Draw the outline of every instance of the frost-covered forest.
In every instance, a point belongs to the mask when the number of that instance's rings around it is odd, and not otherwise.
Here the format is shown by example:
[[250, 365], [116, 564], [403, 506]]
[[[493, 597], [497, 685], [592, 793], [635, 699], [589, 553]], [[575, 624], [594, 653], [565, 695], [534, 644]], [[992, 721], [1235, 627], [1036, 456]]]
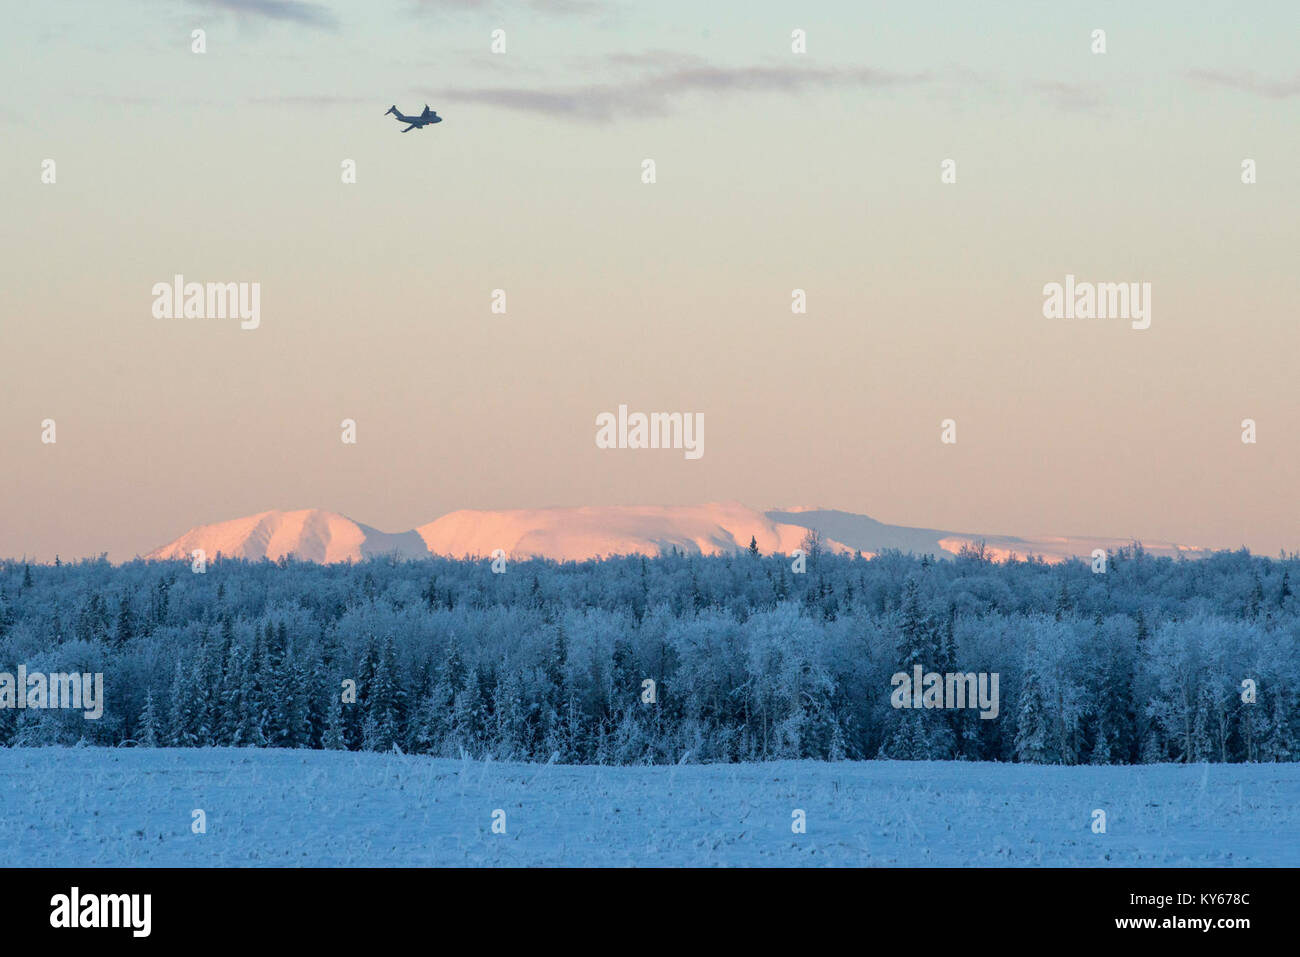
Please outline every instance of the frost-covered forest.
[[[765, 555], [626, 557], [578, 563], [516, 562], [497, 575], [488, 560], [374, 560], [353, 566], [218, 560], [197, 575], [184, 563], [0, 563], [0, 670], [103, 672], [106, 703], [101, 720], [86, 720], [79, 711], [0, 709], [0, 745], [59, 744], [324, 748], [602, 764], [730, 762], [788, 759], [961, 759], [1063, 764], [1297, 761], [1300, 726], [1300, 557], [1256, 558], [1243, 551], [1192, 561], [1152, 558], [1137, 545], [1110, 554], [1104, 574], [1084, 563], [992, 562], [974, 549], [951, 561], [888, 552], [871, 560], [822, 552], [812, 540], [805, 574], [793, 574], [790, 557]], [[984, 721], [975, 710], [897, 710], [890, 706], [891, 675], [919, 663], [926, 671], [999, 673], [999, 717]], [[356, 701], [343, 702], [346, 681], [356, 682]], [[1242, 701], [1247, 680], [1257, 688], [1254, 702]]]

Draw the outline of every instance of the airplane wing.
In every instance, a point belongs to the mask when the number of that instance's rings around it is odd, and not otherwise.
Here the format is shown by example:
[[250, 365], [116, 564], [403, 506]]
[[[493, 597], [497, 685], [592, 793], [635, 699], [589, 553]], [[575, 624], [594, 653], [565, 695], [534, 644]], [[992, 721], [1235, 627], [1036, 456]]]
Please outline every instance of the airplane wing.
[[399, 132], [405, 133], [412, 129], [417, 128], [418, 124], [412, 124]]

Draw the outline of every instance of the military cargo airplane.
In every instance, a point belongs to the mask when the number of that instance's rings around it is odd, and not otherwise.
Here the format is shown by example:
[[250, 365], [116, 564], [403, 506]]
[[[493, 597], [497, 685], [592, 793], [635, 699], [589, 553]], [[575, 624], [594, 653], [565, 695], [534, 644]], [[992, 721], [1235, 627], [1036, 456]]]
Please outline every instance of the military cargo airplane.
[[402, 114], [394, 104], [384, 115], [393, 114], [398, 121], [409, 124], [402, 132], [407, 132], [413, 129], [422, 128], [427, 125], [442, 122], [441, 118], [425, 104], [423, 112], [418, 116], [410, 116]]

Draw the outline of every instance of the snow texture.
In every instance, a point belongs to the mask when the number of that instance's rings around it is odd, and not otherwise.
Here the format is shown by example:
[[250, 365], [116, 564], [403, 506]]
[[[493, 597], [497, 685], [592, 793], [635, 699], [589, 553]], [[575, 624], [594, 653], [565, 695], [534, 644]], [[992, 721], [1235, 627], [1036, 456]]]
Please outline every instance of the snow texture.
[[[0, 748], [0, 865], [7, 866], [683, 866], [1193, 866], [1300, 866], [1300, 764], [1109, 766], [1036, 766], [965, 762], [777, 762], [760, 764], [617, 767], [510, 764], [395, 754], [223, 749]], [[807, 833], [792, 833], [792, 811], [806, 811]], [[192, 834], [193, 810], [206, 812], [207, 833]], [[1092, 833], [1093, 810], [1106, 811], [1106, 834]], [[492, 833], [493, 811], [505, 811], [505, 834]]]

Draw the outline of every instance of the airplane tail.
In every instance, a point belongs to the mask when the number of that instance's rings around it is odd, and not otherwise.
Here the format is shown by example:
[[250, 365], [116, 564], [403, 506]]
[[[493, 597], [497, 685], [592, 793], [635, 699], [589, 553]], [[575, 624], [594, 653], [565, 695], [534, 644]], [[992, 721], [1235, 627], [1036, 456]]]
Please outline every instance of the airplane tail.
[[395, 104], [383, 115], [395, 114], [398, 112]]

